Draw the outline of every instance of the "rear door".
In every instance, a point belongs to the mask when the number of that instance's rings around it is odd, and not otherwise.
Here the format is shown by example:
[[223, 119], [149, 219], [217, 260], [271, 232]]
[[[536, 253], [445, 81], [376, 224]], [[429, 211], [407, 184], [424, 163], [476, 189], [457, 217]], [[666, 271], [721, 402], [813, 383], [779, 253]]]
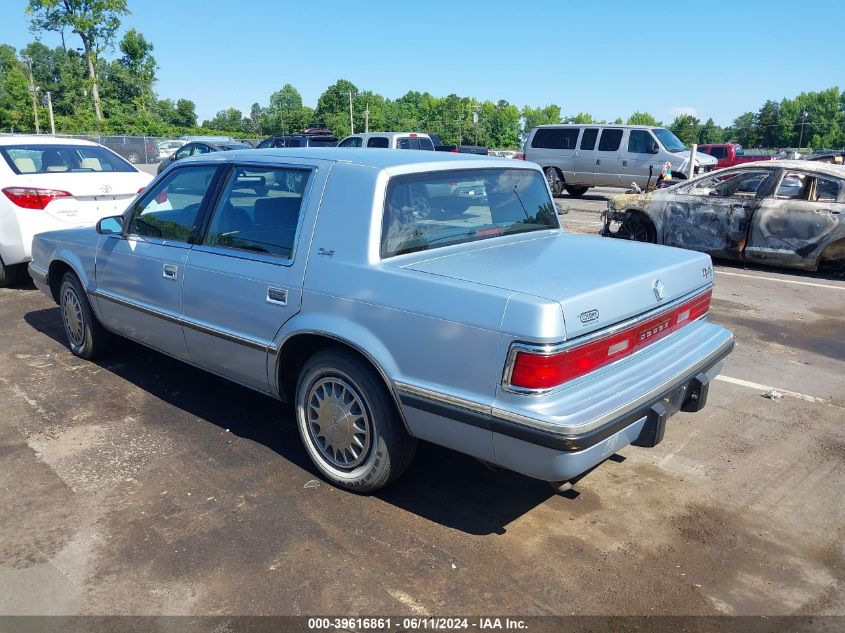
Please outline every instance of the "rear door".
[[595, 149], [597, 144], [599, 129], [587, 127], [583, 129], [578, 147], [575, 153], [573, 169], [574, 173], [574, 177], [572, 183], [576, 185], [590, 186], [594, 184]]
[[195, 245], [188, 254], [185, 271], [182, 323], [191, 359], [200, 366], [259, 390], [269, 391], [272, 377], [268, 372], [268, 360], [274, 358], [273, 341], [281, 326], [299, 310], [307, 247], [297, 249], [298, 238], [307, 231], [303, 226], [312, 226], [325, 177], [315, 166], [291, 164], [286, 166], [236, 165], [229, 171], [201, 244]]
[[599, 186], [606, 186], [617, 187], [621, 186], [622, 168], [621, 148], [624, 134], [624, 130], [620, 128], [603, 128], [600, 134], [597, 150], [595, 154], [594, 173], [594, 185]]
[[219, 167], [206, 165], [188, 165], [176, 168], [143, 195], [127, 214], [123, 235], [101, 235], [95, 264], [96, 296], [105, 325], [110, 329], [181, 359], [187, 359], [187, 349], [180, 322], [185, 262], [192, 238], [198, 234], [201, 219], [208, 202]]
[[827, 242], [826, 238], [839, 227], [845, 212], [845, 180], [801, 170], [784, 170], [777, 185], [772, 194], [763, 199], [752, 221], [750, 237], [745, 253], [748, 260], [799, 265], [815, 266], [818, 253]]
[[664, 209], [663, 244], [706, 252], [716, 256], [736, 259], [741, 257], [748, 238], [749, 222], [764, 193], [769, 191], [777, 171], [769, 169], [738, 169], [699, 179], [678, 188], [676, 195], [670, 197]]

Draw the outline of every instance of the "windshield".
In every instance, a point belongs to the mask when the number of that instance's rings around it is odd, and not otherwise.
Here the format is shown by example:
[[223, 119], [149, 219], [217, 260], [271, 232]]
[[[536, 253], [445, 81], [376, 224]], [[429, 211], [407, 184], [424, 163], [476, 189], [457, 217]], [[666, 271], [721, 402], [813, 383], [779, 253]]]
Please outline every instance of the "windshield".
[[654, 128], [653, 132], [667, 152], [680, 152], [688, 149], [677, 136], [669, 130], [662, 128]]
[[63, 172], [137, 172], [133, 166], [115, 154], [99, 146], [22, 144], [23, 145], [9, 145], [0, 147], [0, 152], [7, 163], [16, 174], [37, 174]]
[[438, 247], [520, 233], [560, 228], [555, 207], [549, 195], [545, 179], [540, 172], [522, 169], [476, 169], [472, 170], [444, 171], [393, 177], [388, 184], [382, 230], [381, 254], [384, 258]]

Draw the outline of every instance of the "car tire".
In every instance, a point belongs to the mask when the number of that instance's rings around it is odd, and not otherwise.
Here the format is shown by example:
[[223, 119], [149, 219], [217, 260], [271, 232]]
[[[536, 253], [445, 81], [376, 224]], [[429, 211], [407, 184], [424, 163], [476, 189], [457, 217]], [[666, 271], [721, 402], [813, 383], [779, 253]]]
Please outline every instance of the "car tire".
[[26, 270], [26, 264], [6, 265], [0, 257], [0, 287], [8, 287], [20, 283], [25, 278]]
[[310, 458], [323, 476], [333, 484], [351, 491], [363, 493], [372, 492], [394, 481], [405, 472], [413, 459], [417, 442], [406, 430], [395, 405], [379, 375], [360, 358], [346, 351], [330, 349], [317, 352], [304, 364], [298, 379], [295, 398], [297, 423], [302, 441]]
[[70, 349], [73, 354], [87, 360], [93, 360], [103, 355], [111, 344], [112, 336], [100, 323], [93, 311], [80, 281], [74, 272], [68, 271], [63, 277], [60, 285], [59, 296], [59, 305], [63, 325]]
[[656, 243], [656, 231], [653, 223], [643, 212], [628, 212], [628, 216], [622, 223], [614, 237], [648, 243]]
[[569, 196], [575, 198], [579, 198], [585, 194], [588, 191], [589, 187], [581, 186], [565, 185], [565, 189]]
[[547, 167], [543, 170], [553, 197], [561, 197], [564, 187], [564, 182], [557, 168], [553, 167]]
[[133, 164], [137, 164], [140, 160], [140, 155], [136, 152], [133, 151], [128, 153], [127, 158], [128, 161]]

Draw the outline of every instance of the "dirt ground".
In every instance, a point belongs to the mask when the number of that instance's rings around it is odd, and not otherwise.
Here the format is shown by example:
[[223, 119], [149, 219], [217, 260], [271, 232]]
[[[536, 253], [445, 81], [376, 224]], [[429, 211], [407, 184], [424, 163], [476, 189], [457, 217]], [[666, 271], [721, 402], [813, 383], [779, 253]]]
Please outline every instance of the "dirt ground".
[[[74, 358], [65, 346], [58, 308], [31, 286], [0, 291], [0, 614], [504, 614], [845, 614], [845, 281], [823, 276], [718, 265], [712, 319], [734, 330], [738, 343], [703, 412], [672, 417], [663, 443], [652, 449], [628, 447], [578, 482], [572, 491], [557, 495], [548, 485], [508, 472], [492, 472], [475, 460], [432, 445], [422, 445], [410, 471], [397, 484], [369, 498], [340, 491], [320, 480], [301, 446], [289, 407], [127, 342], [98, 365]], [[566, 223], [597, 224], [601, 200], [585, 200]], [[763, 396], [773, 386], [786, 394], [774, 399]]]

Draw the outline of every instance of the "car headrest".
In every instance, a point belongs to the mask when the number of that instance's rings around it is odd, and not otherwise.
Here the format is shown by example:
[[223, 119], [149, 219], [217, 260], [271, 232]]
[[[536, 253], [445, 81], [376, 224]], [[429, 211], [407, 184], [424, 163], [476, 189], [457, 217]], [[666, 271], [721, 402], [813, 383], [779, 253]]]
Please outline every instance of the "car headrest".
[[83, 158], [80, 163], [80, 167], [84, 169], [90, 169], [96, 171], [102, 171], [102, 167], [101, 163], [98, 158], [94, 157], [90, 157], [86, 158]]
[[19, 172], [24, 173], [32, 173], [36, 172], [36, 167], [33, 159], [26, 157], [22, 157], [18, 158], [14, 158], [13, 161]]
[[263, 198], [256, 200], [254, 210], [254, 216], [256, 224], [267, 225], [294, 225], [298, 222], [299, 210], [301, 204], [302, 198], [298, 196], [278, 196], [280, 197]]

